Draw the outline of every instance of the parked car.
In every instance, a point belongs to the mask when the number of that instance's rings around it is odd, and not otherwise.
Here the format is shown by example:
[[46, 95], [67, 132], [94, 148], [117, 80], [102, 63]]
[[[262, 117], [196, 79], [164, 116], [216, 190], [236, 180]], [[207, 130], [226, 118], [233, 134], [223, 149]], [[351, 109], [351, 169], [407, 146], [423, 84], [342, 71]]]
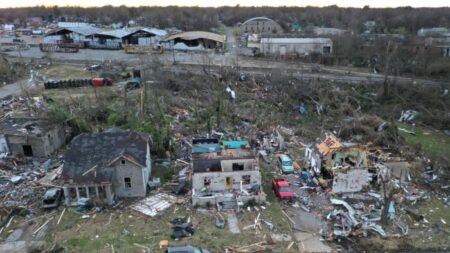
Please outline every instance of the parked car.
[[62, 189], [60, 188], [52, 188], [48, 190], [47, 190], [43, 197], [43, 202], [42, 207], [46, 209], [57, 208], [60, 204], [62, 196]]
[[292, 161], [290, 157], [286, 155], [283, 154], [278, 157], [278, 162], [277, 160], [278, 165], [280, 168], [282, 173], [288, 174], [289, 173], [294, 173], [294, 169]]
[[281, 199], [284, 200], [289, 200], [293, 198], [294, 197], [294, 193], [290, 190], [288, 181], [286, 179], [282, 178], [272, 179], [272, 187], [276, 196]]
[[166, 253], [209, 253], [209, 251], [208, 250], [195, 247], [191, 246], [192, 245], [189, 245], [185, 246], [172, 246], [167, 248]]

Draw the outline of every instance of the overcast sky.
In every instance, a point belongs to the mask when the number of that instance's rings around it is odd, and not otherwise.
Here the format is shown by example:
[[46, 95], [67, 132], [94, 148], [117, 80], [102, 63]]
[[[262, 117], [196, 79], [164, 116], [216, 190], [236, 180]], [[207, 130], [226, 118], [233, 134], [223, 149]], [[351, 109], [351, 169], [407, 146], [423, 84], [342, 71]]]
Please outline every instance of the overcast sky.
[[240, 1], [236, 0], [156, 0], [152, 1], [140, 0], [127, 1], [119, 0], [98, 0], [94, 1], [90, 0], [14, 0], [0, 0], [0, 7], [17, 7], [43, 5], [51, 6], [52, 5], [64, 6], [68, 5], [91, 6], [96, 6], [111, 5], [118, 6], [124, 4], [128, 6], [141, 6], [143, 5], [152, 6], [156, 5], [161, 6], [173, 5], [186, 6], [202, 6], [200, 7], [210, 6], [214, 7], [227, 5], [230, 6], [234, 6], [238, 4], [242, 6], [308, 6], [322, 6], [337, 5], [340, 7], [361, 7], [368, 5], [371, 7], [396, 7], [400, 6], [423, 7], [437, 7], [450, 6], [450, 0], [430, 0], [426, 1], [422, 0], [371, 0], [361, 0], [357, 1], [353, 0], [303, 0], [286, 0], [282, 1], [278, 0], [261, 0], [257, 1], [243, 0]]

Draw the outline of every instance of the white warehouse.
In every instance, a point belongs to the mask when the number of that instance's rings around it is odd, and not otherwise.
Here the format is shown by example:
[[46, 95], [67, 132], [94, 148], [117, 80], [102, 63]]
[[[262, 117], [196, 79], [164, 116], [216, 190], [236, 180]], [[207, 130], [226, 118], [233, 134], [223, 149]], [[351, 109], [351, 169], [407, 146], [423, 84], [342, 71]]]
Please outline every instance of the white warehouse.
[[332, 47], [333, 43], [331, 39], [327, 38], [261, 38], [260, 43], [260, 52], [264, 55], [299, 55], [297, 56], [308, 55], [313, 53], [324, 54], [332, 54]]

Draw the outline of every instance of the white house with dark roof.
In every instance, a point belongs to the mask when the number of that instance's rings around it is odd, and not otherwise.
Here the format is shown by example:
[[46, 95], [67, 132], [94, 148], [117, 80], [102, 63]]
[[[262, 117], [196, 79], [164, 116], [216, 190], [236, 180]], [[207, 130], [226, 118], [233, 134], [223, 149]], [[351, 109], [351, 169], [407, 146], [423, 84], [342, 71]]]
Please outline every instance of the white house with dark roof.
[[67, 206], [75, 205], [80, 198], [89, 198], [100, 204], [113, 204], [116, 198], [127, 197], [144, 197], [146, 194], [147, 186], [151, 173], [151, 163], [149, 137], [142, 133], [116, 129], [100, 133], [84, 133], [79, 135], [72, 140], [71, 144], [64, 157], [65, 161], [60, 179], [64, 182], [64, 190], [65, 202]]

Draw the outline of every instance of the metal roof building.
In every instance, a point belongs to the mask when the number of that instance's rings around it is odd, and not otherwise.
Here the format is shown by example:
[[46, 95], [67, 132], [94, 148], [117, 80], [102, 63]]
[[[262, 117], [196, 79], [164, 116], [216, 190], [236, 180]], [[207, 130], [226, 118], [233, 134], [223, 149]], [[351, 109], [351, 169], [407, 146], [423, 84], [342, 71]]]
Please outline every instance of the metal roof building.
[[332, 53], [332, 47], [333, 43], [331, 39], [327, 38], [262, 38], [260, 41], [260, 52], [265, 55], [308, 55], [313, 53], [324, 54], [328, 54]]
[[80, 27], [75, 27], [59, 28], [51, 31], [46, 34], [46, 36], [56, 35], [72, 33], [78, 34], [84, 36], [88, 36], [92, 35], [96, 33], [100, 33], [102, 30], [99, 28], [94, 27], [90, 26], [84, 26]]
[[209, 32], [201, 31], [190, 31], [188, 32], [183, 32], [167, 36], [167, 37], [162, 40], [163, 44], [165, 48], [172, 48], [176, 50], [200, 50], [215, 49], [219, 49], [223, 48], [225, 41], [225, 36]]
[[168, 41], [177, 39], [188, 40], [194, 40], [203, 39], [210, 40], [222, 43], [226, 42], [225, 41], [225, 36], [209, 32], [201, 31], [190, 31], [188, 32], [183, 32], [171, 35], [165, 38], [163, 41]]
[[247, 20], [241, 24], [240, 28], [242, 33], [249, 33], [254, 34], [252, 33], [261, 34], [279, 34], [283, 32], [282, 28], [281, 27], [278, 23], [271, 19], [266, 17], [255, 17]]

